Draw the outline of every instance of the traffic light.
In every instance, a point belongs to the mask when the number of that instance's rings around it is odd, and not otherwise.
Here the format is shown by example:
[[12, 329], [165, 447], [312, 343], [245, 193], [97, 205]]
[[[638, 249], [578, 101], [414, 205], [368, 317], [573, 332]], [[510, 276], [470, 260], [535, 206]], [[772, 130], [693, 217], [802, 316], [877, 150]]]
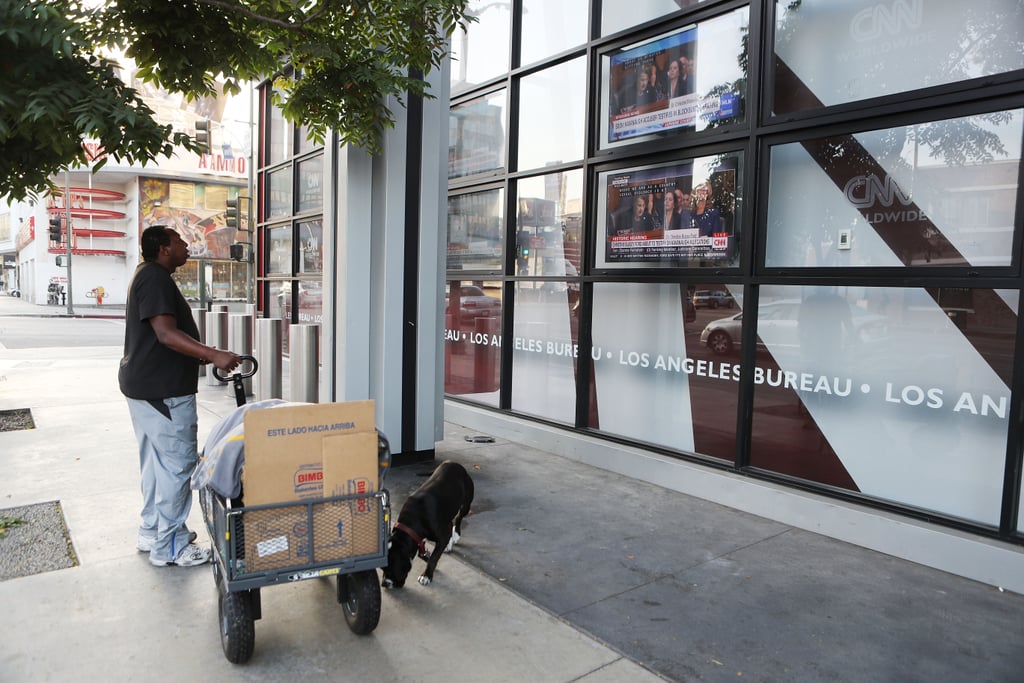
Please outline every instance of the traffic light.
[[232, 228], [236, 230], [240, 229], [239, 199], [235, 198], [228, 198], [226, 202], [225, 223], [227, 227]]
[[206, 119], [201, 119], [196, 121], [195, 126], [196, 132], [195, 139], [197, 143], [207, 148], [210, 146], [210, 120]]
[[54, 216], [49, 219], [49, 237], [51, 241], [58, 243], [62, 241], [63, 225], [61, 216]]

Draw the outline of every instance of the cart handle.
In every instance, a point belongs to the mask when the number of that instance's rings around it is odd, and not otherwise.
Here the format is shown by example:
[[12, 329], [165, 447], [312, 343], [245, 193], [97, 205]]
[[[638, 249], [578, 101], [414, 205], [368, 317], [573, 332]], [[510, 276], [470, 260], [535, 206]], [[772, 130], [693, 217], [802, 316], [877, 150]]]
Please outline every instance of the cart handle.
[[246, 395], [243, 380], [254, 376], [258, 370], [258, 362], [252, 355], [240, 355], [241, 362], [240, 367], [247, 362], [251, 364], [251, 368], [248, 372], [236, 371], [229, 377], [222, 375], [216, 365], [212, 367], [213, 376], [220, 382], [226, 382], [231, 381], [233, 385], [237, 406], [243, 406], [246, 402]]

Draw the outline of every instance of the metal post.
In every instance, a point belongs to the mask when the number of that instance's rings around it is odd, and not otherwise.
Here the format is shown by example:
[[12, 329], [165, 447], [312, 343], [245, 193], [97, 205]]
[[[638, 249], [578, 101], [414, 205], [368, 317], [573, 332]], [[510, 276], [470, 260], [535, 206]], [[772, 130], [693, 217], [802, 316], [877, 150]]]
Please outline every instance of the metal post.
[[[251, 355], [253, 350], [252, 323], [252, 317], [246, 314], [231, 314], [229, 318], [229, 336], [228, 349], [240, 355]], [[252, 395], [252, 377], [242, 380], [246, 397]]]
[[[228, 313], [225, 311], [210, 311], [206, 316], [206, 344], [214, 348], [223, 349], [226, 344], [228, 335]], [[218, 381], [211, 370], [207, 374], [209, 386], [222, 386], [226, 383]]]
[[255, 322], [259, 317], [256, 304], [252, 303], [245, 303], [243, 306], [243, 312], [250, 317], [250, 332], [254, 350], [257, 342]]
[[319, 324], [292, 324], [289, 329], [290, 365], [290, 400], [295, 402], [319, 403]]
[[283, 398], [282, 383], [282, 360], [284, 321], [279, 318], [256, 319], [256, 343], [255, 356], [259, 364], [259, 370], [256, 376], [256, 400], [264, 400], [272, 398]]
[[69, 170], [65, 170], [65, 193], [64, 197], [65, 213], [65, 222], [67, 245], [66, 249], [67, 265], [67, 312], [69, 316], [74, 315], [73, 306], [72, 265], [71, 261], [72, 255], [72, 234], [71, 211], [70, 180]]
[[[202, 308], [192, 308], [191, 310], [199, 333], [199, 341], [205, 344], [206, 334], [206, 311]], [[202, 363], [199, 367], [199, 376], [201, 377], [206, 375], [206, 365]]]

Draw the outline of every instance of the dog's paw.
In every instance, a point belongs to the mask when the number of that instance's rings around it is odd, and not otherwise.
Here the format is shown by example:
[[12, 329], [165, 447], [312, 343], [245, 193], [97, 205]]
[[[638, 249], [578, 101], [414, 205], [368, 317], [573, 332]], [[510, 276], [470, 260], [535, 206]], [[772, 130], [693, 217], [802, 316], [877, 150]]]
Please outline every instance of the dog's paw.
[[460, 540], [461, 536], [458, 532], [456, 532], [453, 527], [452, 535], [444, 551], [448, 553], [452, 552], [453, 546]]
[[431, 583], [431, 579], [425, 575], [421, 575], [418, 579], [418, 581], [421, 585], [426, 586], [430, 584]]

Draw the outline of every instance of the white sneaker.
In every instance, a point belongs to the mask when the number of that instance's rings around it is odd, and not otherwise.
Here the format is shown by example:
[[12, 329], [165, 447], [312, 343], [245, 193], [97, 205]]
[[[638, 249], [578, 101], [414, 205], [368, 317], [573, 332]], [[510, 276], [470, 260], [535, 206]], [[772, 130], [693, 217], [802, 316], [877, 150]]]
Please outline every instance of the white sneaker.
[[209, 548], [201, 547], [193, 543], [189, 543], [178, 555], [176, 559], [170, 561], [162, 560], [158, 560], [150, 557], [150, 562], [155, 566], [161, 567], [168, 566], [179, 566], [183, 567], [203, 565], [211, 560], [211, 552]]
[[[137, 550], [140, 552], [150, 552], [156, 541], [156, 536], [145, 536], [140, 534], [137, 543]], [[196, 531], [190, 531], [188, 539], [188, 543], [192, 543], [197, 539], [198, 535]]]

